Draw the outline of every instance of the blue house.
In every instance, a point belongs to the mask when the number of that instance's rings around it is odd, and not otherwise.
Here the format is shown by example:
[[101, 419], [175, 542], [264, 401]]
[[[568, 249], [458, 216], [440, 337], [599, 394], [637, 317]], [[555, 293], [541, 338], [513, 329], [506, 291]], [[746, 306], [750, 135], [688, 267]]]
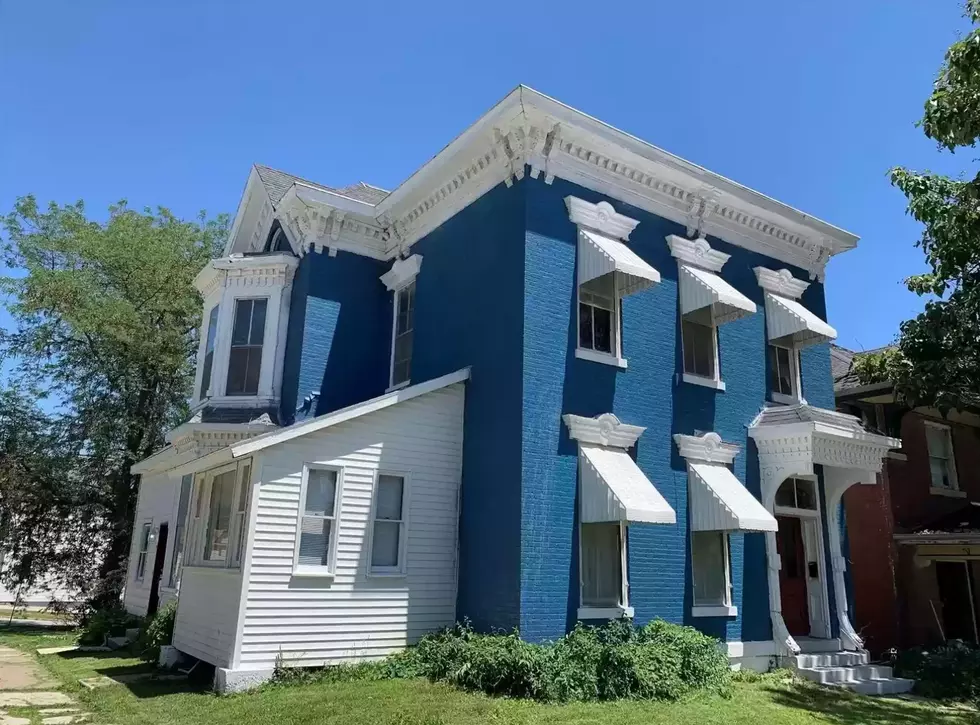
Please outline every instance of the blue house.
[[204, 304], [192, 418], [169, 433], [167, 446], [135, 467], [142, 477], [126, 598], [127, 609], [142, 615], [177, 597], [174, 646], [165, 657], [191, 656], [214, 665], [219, 689], [238, 689], [268, 677], [277, 659], [299, 667], [385, 656], [437, 628], [465, 618], [479, 629], [517, 630], [530, 641], [554, 640], [581, 621], [667, 619], [719, 637], [734, 664], [764, 669], [774, 662], [790, 663], [819, 681], [850, 680], [867, 691], [900, 686], [872, 667], [848, 616], [840, 522], [842, 493], [851, 485], [874, 484], [886, 451], [901, 442], [865, 430], [858, 419], [835, 412], [823, 283], [826, 261], [856, 245], [857, 237], [637, 139], [526, 87], [518, 87], [391, 193], [366, 184], [332, 188], [261, 166], [252, 167], [225, 251], [196, 278]]

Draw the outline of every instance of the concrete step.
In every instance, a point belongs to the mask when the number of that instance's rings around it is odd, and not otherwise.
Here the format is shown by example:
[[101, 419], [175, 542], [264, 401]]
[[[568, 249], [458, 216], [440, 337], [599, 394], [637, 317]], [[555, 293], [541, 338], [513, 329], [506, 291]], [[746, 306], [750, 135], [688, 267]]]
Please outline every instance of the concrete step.
[[124, 648], [129, 646], [133, 640], [123, 636], [121, 637], [111, 637], [107, 638], [106, 643], [109, 649], [115, 650]]
[[867, 680], [880, 680], [892, 678], [893, 672], [891, 666], [867, 665], [860, 665], [856, 666], [798, 668], [799, 675], [814, 682], [825, 685], [857, 682]]
[[911, 691], [915, 683], [914, 680], [896, 677], [862, 680], [853, 682], [839, 683], [832, 685], [853, 691], [864, 695], [877, 696], [903, 694]]
[[841, 651], [842, 647], [840, 639], [825, 639], [805, 637], [796, 637], [795, 639], [802, 654], [819, 653], [836, 653]]
[[867, 651], [854, 652], [846, 651], [841, 652], [810, 654], [801, 654], [796, 656], [796, 668], [845, 667], [864, 665], [869, 664], [869, 655]]
[[125, 631], [125, 637], [131, 641], [135, 641], [139, 638], [140, 632], [140, 628], [130, 628]]

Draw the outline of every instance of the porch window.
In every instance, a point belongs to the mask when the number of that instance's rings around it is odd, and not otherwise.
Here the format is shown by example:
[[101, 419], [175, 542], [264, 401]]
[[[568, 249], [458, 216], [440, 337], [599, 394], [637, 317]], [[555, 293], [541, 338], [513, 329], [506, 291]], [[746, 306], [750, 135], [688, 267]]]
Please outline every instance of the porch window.
[[394, 313], [391, 370], [391, 376], [390, 383], [392, 387], [406, 383], [410, 380], [414, 325], [415, 283], [414, 278], [411, 282], [394, 293]]
[[144, 580], [152, 528], [152, 522], [143, 523], [140, 533], [139, 540], [139, 546], [136, 571], [136, 580]]
[[579, 348], [619, 357], [620, 302], [615, 287], [615, 274], [606, 274], [579, 285]]
[[217, 324], [219, 308], [216, 304], [210, 311], [208, 317], [206, 334], [205, 353], [202, 366], [202, 373], [201, 384], [198, 399], [204, 399], [208, 394], [210, 389], [217, 330]]
[[371, 545], [371, 574], [392, 574], [403, 573], [404, 569], [405, 505], [406, 484], [404, 476], [381, 474], [378, 478]]
[[241, 467], [238, 491], [238, 502], [235, 517], [235, 529], [238, 533], [234, 551], [233, 562], [235, 566], [240, 566], [246, 542], [247, 515], [248, 501], [251, 487], [250, 482], [251, 463], [247, 463]]
[[627, 607], [627, 593], [624, 574], [625, 546], [625, 531], [622, 523], [582, 523], [580, 530], [581, 591], [581, 607], [604, 609], [623, 608]]
[[182, 477], [179, 497], [178, 512], [175, 527], [173, 550], [171, 558], [171, 565], [168, 580], [168, 587], [173, 588], [179, 587], [180, 572], [182, 565], [186, 527], [186, 521], [189, 505], [191, 491], [193, 484], [193, 474], [188, 474]]
[[807, 510], [817, 510], [817, 499], [814, 481], [805, 479], [789, 478], [778, 489], [775, 498], [775, 505], [779, 507]]
[[691, 536], [692, 560], [692, 572], [694, 588], [693, 607], [729, 607], [731, 602], [729, 547], [728, 533], [721, 531], [692, 531]]
[[214, 476], [211, 485], [209, 508], [205, 537], [204, 560], [211, 562], [226, 561], [229, 545], [231, 517], [234, 498], [236, 478], [236, 471], [232, 469]]
[[770, 374], [770, 386], [774, 401], [788, 403], [798, 402], [800, 385], [799, 376], [799, 351], [781, 346], [770, 344], [768, 348], [769, 352]]
[[299, 522], [295, 563], [298, 568], [312, 568], [328, 573], [333, 572], [333, 559], [336, 540], [337, 512], [340, 486], [338, 471], [332, 469], [307, 467], [301, 499], [303, 506]]
[[230, 396], [256, 395], [258, 391], [263, 347], [267, 304], [268, 299], [237, 299], [236, 303], [228, 371], [226, 394]]
[[948, 426], [926, 421], [925, 428], [931, 479], [933, 489], [952, 491], [958, 490], [958, 484], [953, 456], [953, 449], [951, 431]]
[[[717, 330], [710, 316], [710, 308], [705, 308], [682, 317], [681, 328], [683, 345], [684, 373], [713, 381], [718, 378], [716, 361], [718, 352], [717, 341]], [[709, 314], [698, 314], [705, 312]]]

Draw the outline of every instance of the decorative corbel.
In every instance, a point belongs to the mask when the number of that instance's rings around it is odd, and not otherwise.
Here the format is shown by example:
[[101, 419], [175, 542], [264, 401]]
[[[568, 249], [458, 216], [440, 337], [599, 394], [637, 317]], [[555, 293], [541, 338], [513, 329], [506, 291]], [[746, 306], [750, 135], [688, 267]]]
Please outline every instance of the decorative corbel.
[[332, 220], [332, 224], [329, 235], [334, 242], [338, 239], [343, 226], [343, 222], [345, 217], [345, 212], [334, 209], [331, 213]]
[[686, 216], [687, 220], [686, 233], [692, 238], [704, 236], [704, 224], [707, 217], [712, 213], [720, 195], [719, 191], [713, 187], [705, 185], [693, 193]]

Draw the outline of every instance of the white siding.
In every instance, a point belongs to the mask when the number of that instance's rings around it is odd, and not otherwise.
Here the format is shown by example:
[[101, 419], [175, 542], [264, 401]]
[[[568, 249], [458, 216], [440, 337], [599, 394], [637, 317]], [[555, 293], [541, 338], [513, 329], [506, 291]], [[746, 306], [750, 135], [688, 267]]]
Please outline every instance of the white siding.
[[[160, 607], [174, 597], [174, 592], [166, 588], [168, 584], [170, 561], [172, 555], [180, 488], [180, 478], [174, 479], [164, 473], [143, 476], [141, 481], [136, 512], [133, 523], [133, 531], [123, 606], [131, 613], [141, 616], [146, 615], [149, 597], [160, 524], [168, 523], [168, 540], [160, 591]], [[153, 535], [147, 554], [146, 572], [142, 580], [136, 580], [137, 563], [140, 543], [140, 534], [143, 524], [151, 522]]]
[[[287, 664], [310, 666], [385, 655], [416, 641], [422, 634], [452, 623], [455, 619], [457, 522], [461, 463], [464, 385], [460, 383], [266, 449], [261, 456], [258, 488], [247, 562], [248, 579], [240, 648], [235, 666], [248, 669], [272, 668], [279, 651]], [[304, 462], [343, 468], [335, 578], [312, 579], [292, 575], [301, 482]], [[373, 490], [377, 471], [409, 474], [406, 576], [369, 576], [369, 537]]]
[[174, 631], [173, 645], [179, 650], [216, 666], [227, 667], [231, 662], [237, 628], [241, 588], [241, 576], [239, 570], [209, 567], [184, 567], [181, 577], [181, 585]]

